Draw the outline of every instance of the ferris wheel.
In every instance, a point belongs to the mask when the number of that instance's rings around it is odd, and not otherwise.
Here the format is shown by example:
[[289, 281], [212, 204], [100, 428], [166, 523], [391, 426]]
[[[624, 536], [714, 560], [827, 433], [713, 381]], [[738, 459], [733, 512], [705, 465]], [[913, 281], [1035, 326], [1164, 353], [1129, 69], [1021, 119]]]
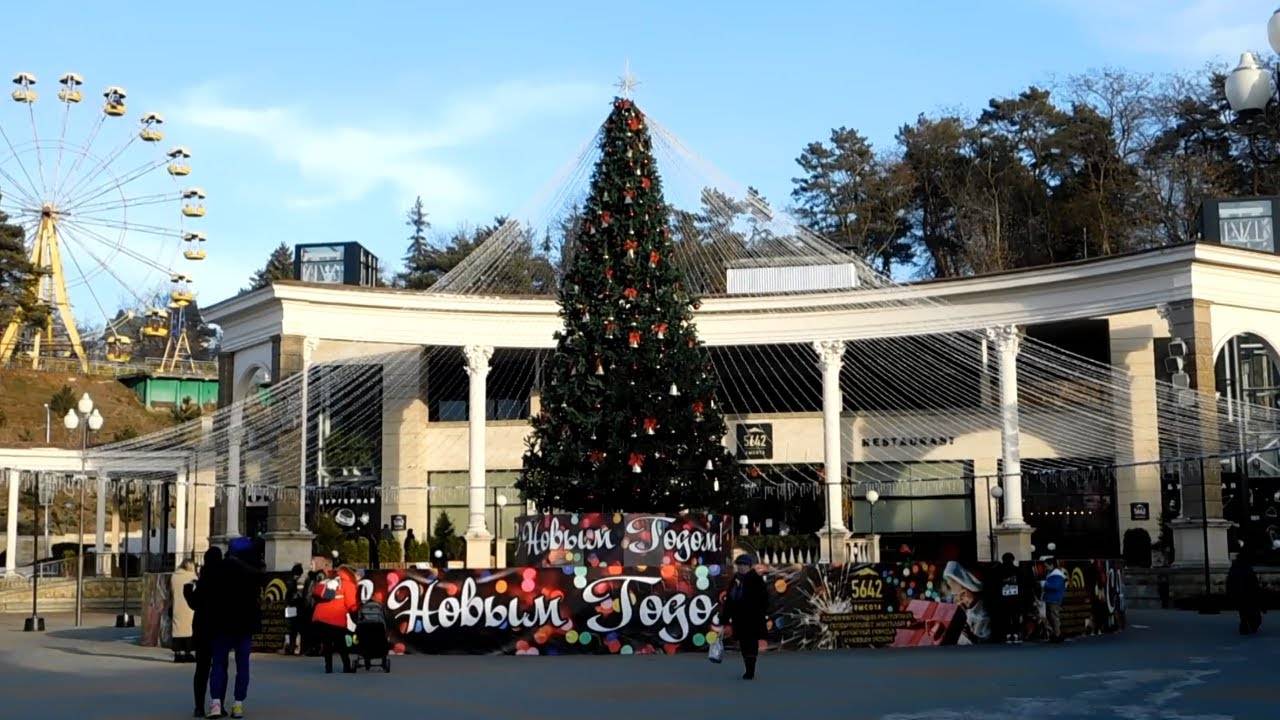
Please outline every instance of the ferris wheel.
[[[100, 312], [104, 327], [102, 360], [127, 363], [134, 355], [135, 339], [165, 339], [161, 370], [170, 370], [192, 356], [184, 311], [195, 299], [195, 283], [188, 264], [206, 259], [205, 234], [191, 227], [205, 215], [205, 190], [189, 184], [191, 152], [183, 145], [165, 145], [164, 116], [147, 111], [130, 123], [125, 88], [107, 85], [100, 105], [85, 94], [83, 77], [71, 71], [60, 76], [55, 97], [46, 99], [37, 89], [37, 76], [23, 71], [13, 77], [12, 105], [0, 112], [0, 210], [24, 230], [30, 261], [39, 270], [35, 293], [46, 314], [41, 321], [15, 316], [0, 334], [0, 365], [19, 362], [38, 369], [51, 358], [71, 359], [87, 372], [91, 360], [77, 326], [76, 304], [94, 325]], [[136, 301], [142, 312], [119, 316], [106, 306], [123, 295]], [[167, 297], [160, 303], [147, 290], [167, 281]]]

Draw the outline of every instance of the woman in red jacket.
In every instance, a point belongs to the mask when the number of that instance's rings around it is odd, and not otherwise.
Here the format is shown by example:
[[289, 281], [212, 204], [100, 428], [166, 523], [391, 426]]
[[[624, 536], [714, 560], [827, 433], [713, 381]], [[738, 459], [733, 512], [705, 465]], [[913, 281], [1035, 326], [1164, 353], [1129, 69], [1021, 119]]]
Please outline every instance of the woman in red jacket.
[[332, 673], [332, 656], [335, 650], [339, 653], [345, 674], [355, 672], [350, 663], [347, 641], [349, 615], [358, 608], [358, 592], [354, 570], [347, 566], [342, 566], [335, 572], [329, 573], [326, 581], [316, 584], [313, 591], [315, 603], [312, 619], [315, 635], [320, 638], [325, 661], [325, 673]]

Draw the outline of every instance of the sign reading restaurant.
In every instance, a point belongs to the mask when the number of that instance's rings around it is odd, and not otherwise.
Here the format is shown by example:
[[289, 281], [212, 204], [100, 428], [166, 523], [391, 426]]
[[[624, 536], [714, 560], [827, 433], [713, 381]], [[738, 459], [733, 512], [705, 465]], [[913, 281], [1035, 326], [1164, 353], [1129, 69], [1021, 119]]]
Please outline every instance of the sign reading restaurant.
[[862, 437], [861, 442], [861, 447], [936, 447], [954, 445], [955, 441], [955, 436], [875, 436], [871, 437]]

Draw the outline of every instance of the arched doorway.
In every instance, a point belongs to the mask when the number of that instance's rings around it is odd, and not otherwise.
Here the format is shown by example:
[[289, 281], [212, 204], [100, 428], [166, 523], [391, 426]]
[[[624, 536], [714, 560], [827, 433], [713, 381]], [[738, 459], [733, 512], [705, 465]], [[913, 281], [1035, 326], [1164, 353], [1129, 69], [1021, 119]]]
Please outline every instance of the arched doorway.
[[1216, 394], [1225, 402], [1225, 417], [1230, 431], [1236, 434], [1239, 445], [1252, 451], [1248, 455], [1223, 459], [1222, 467], [1223, 517], [1238, 524], [1229, 534], [1233, 551], [1245, 543], [1254, 551], [1275, 559], [1280, 557], [1280, 454], [1280, 356], [1266, 340], [1254, 333], [1243, 333], [1229, 338], [1219, 351], [1215, 361]]

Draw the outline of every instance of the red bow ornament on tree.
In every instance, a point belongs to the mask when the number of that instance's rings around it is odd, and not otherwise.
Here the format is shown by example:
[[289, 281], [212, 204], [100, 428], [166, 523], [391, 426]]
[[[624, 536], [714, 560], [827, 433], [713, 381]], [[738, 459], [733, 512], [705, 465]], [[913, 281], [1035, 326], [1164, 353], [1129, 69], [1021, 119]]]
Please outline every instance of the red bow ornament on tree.
[[660, 322], [653, 325], [653, 330], [655, 334], [658, 339], [662, 339], [665, 337], [665, 333], [668, 328], [668, 324], [664, 322]]
[[632, 452], [629, 457], [628, 464], [631, 466], [633, 473], [641, 473], [645, 457], [642, 453]]
[[628, 259], [634, 259], [635, 251], [638, 247], [638, 242], [633, 239], [629, 239], [624, 244]]
[[644, 428], [647, 435], [654, 435], [655, 431], [658, 426], [658, 421], [656, 417], [647, 417], [644, 421]]
[[631, 330], [628, 334], [628, 340], [631, 348], [638, 348], [641, 338], [641, 333], [637, 330]]

